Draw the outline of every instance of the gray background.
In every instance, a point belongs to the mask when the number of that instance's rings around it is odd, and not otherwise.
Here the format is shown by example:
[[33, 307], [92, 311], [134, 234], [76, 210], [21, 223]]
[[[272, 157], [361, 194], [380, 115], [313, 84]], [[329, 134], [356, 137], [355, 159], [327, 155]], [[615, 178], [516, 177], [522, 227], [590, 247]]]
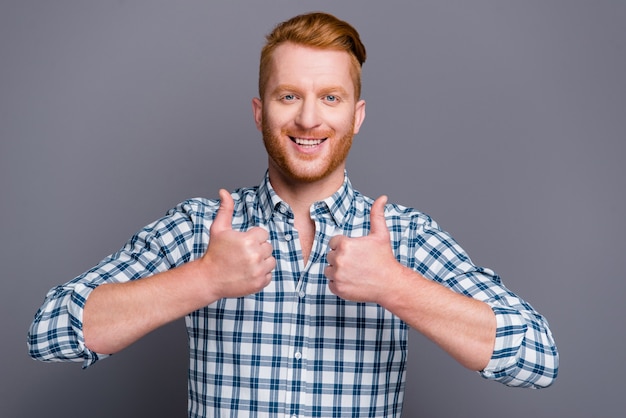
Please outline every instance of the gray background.
[[216, 197], [218, 188], [258, 184], [267, 163], [249, 102], [256, 93], [257, 61], [263, 37], [276, 23], [300, 12], [323, 9], [353, 23], [360, 31], [370, 56], [364, 68], [364, 97], [368, 102], [366, 119], [347, 166], [354, 186], [370, 196], [388, 193], [391, 200], [418, 208], [434, 216], [469, 252], [476, 263], [493, 267], [509, 285], [548, 317], [561, 353], [561, 375], [554, 387], [540, 391], [509, 389], [466, 371], [418, 334], [412, 332], [405, 417], [615, 417], [626, 411], [624, 344], [625, 291], [624, 274], [626, 115], [626, 5], [620, 1], [320, 1], [316, 2], [102, 1], [2, 1], [0, 8], [0, 214], [2, 283], [0, 306], [0, 417], [181, 417], [186, 415], [186, 339], [182, 320], [159, 330], [122, 353], [83, 372], [78, 364], [41, 364], [27, 358], [26, 331], [48, 288], [74, 277], [120, 247], [131, 234], [186, 197]]

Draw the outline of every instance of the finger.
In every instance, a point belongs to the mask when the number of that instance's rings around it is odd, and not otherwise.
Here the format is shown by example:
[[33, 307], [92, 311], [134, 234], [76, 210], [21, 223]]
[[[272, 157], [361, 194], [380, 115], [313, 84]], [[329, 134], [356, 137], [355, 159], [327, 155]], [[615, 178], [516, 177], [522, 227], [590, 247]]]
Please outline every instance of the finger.
[[229, 192], [224, 189], [220, 189], [219, 193], [220, 199], [220, 205], [216, 216], [211, 227], [211, 231], [218, 231], [216, 232], [232, 229], [232, 219], [234, 208], [234, 202]]
[[332, 265], [327, 265], [324, 269], [324, 274], [330, 283], [333, 283], [335, 271]]
[[327, 262], [327, 264], [331, 266], [335, 264], [336, 251], [329, 251], [326, 256]]
[[342, 240], [346, 237], [342, 235], [334, 235], [329, 241], [328, 246], [329, 250], [333, 250], [331, 251], [337, 250]]
[[274, 270], [276, 266], [276, 262], [275, 258], [270, 256], [265, 260], [264, 261], [268, 274], [271, 274], [273, 270]]
[[273, 248], [271, 244], [269, 242], [265, 241], [265, 242], [261, 244], [262, 255], [263, 255], [265, 259], [272, 257], [273, 253]]
[[269, 238], [269, 233], [264, 229], [260, 227], [254, 227], [250, 229], [246, 232], [246, 233], [256, 241], [261, 243], [263, 242], [267, 242]]
[[370, 235], [389, 235], [389, 231], [386, 224], [385, 217], [385, 206], [388, 200], [387, 196], [383, 195], [374, 201], [371, 209], [370, 216], [370, 223], [371, 227], [370, 231]]

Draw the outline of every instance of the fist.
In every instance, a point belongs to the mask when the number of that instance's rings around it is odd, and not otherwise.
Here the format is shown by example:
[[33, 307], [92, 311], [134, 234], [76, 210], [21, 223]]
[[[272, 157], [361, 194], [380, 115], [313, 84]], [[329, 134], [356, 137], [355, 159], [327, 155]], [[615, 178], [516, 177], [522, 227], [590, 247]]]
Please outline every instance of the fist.
[[210, 240], [207, 250], [202, 259], [211, 291], [217, 298], [234, 297], [240, 297], [259, 292], [271, 282], [272, 271], [277, 263], [272, 255], [273, 250], [272, 246], [268, 241], [269, 235], [267, 231], [260, 227], [256, 227], [244, 232], [232, 230], [232, 219], [234, 208], [234, 202], [231, 195], [226, 190], [222, 189], [218, 192], [221, 200], [219, 209], [210, 229]]
[[387, 200], [387, 196], [381, 196], [373, 203], [370, 214], [371, 229], [368, 236], [353, 238], [339, 235], [331, 238], [327, 255], [328, 264], [324, 272], [329, 281], [329, 290], [343, 299], [359, 302], [378, 302], [388, 288], [390, 274], [399, 264], [395, 258], [391, 246], [390, 235], [385, 222], [384, 210]]

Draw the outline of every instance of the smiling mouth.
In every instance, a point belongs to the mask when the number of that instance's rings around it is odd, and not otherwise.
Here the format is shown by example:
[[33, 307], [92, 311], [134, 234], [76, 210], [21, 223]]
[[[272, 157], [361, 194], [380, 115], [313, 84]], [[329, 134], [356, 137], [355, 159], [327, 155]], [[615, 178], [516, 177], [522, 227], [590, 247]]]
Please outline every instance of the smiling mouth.
[[319, 145], [324, 142], [327, 138], [315, 139], [310, 139], [294, 137], [290, 136], [291, 141], [295, 143], [300, 146], [307, 147], [314, 147]]

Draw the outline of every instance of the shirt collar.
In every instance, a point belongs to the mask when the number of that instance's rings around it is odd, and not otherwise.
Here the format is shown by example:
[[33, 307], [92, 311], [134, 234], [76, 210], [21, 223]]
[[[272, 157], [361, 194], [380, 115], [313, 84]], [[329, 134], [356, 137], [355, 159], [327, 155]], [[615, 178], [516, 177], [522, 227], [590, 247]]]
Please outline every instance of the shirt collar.
[[[348, 177], [344, 170], [344, 180], [340, 188], [334, 194], [323, 200], [314, 203], [311, 209], [312, 214], [322, 215], [324, 213], [329, 213], [331, 217], [338, 226], [343, 226], [346, 221], [352, 207], [355, 192]], [[281, 199], [274, 190], [269, 180], [269, 173], [266, 171], [264, 178], [258, 189], [259, 207], [262, 218], [266, 220], [270, 219], [275, 211], [279, 211], [285, 213], [285, 209], [289, 208], [288, 204]], [[289, 216], [293, 217], [291, 210], [288, 210]]]
[[267, 170], [258, 190], [259, 208], [262, 219], [268, 221], [272, 216], [274, 212], [280, 210], [281, 207], [287, 207], [287, 205], [275, 192], [269, 180], [269, 172]]
[[339, 227], [343, 226], [347, 219], [353, 204], [355, 192], [347, 175], [344, 170], [344, 180], [341, 186], [334, 194], [323, 200], [315, 203], [313, 209], [316, 213], [320, 213], [320, 210], [328, 212]]

